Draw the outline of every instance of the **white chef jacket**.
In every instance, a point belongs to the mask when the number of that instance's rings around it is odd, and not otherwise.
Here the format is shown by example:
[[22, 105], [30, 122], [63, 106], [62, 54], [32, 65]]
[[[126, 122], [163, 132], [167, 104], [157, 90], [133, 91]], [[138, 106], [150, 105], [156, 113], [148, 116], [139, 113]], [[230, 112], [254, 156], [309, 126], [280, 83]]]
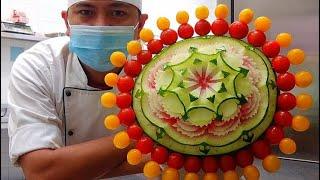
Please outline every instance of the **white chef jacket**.
[[9, 87], [8, 101], [10, 112], [8, 124], [9, 142], [9, 154], [11, 162], [18, 166], [17, 161], [20, 156], [28, 152], [39, 149], [48, 148], [54, 149], [62, 147], [66, 145], [75, 144], [94, 139], [115, 133], [116, 132], [106, 130], [103, 125], [103, 120], [106, 115], [111, 113], [116, 114], [117, 109], [104, 109], [99, 102], [102, 93], [107, 92], [87, 86], [87, 78], [76, 55], [69, 53], [68, 45], [69, 41], [69, 37], [59, 37], [43, 41], [38, 43], [34, 46], [18, 56], [12, 68], [11, 73]]

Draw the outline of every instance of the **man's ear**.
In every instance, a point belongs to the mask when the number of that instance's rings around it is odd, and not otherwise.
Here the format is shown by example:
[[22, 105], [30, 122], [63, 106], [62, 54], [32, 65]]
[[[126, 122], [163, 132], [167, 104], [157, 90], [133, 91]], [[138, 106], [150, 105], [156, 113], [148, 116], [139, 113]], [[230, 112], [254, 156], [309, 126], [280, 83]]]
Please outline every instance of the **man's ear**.
[[62, 17], [65, 23], [67, 30], [66, 31], [66, 35], [69, 36], [70, 34], [70, 27], [68, 21], [68, 12], [66, 11], [62, 11], [61, 13], [61, 17]]
[[139, 38], [139, 33], [142, 29], [144, 27], [145, 23], [148, 18], [148, 15], [146, 14], [141, 14], [139, 20], [139, 24], [137, 30], [136, 32], [135, 30], [135, 38]]

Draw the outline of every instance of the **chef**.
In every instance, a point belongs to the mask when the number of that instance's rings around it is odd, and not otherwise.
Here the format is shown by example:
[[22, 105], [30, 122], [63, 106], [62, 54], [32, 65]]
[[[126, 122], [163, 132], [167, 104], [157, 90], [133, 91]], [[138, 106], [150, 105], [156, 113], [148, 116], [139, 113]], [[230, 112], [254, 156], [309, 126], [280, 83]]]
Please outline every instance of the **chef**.
[[[121, 69], [113, 67], [108, 59], [111, 53], [117, 50], [125, 51], [127, 42], [135, 38], [143, 26], [148, 15], [141, 14], [141, 0], [68, 0], [68, 10], [61, 13], [67, 28], [67, 36], [50, 39], [39, 43], [23, 53], [16, 59], [11, 72], [8, 99], [11, 112], [9, 117], [8, 130], [10, 140], [9, 145], [9, 156], [14, 165], [22, 167], [26, 179], [90, 179], [112, 177], [138, 173], [142, 173], [142, 166], [131, 166], [126, 163], [126, 153], [132, 146], [122, 150], [115, 149], [112, 140], [115, 132], [106, 130], [103, 125], [104, 118], [108, 115], [117, 113], [117, 109], [106, 109], [101, 106], [100, 98], [103, 93], [116, 90], [106, 86], [104, 82], [104, 76], [109, 72], [121, 73]], [[130, 177], [130, 179], [141, 179], [140, 175]]]

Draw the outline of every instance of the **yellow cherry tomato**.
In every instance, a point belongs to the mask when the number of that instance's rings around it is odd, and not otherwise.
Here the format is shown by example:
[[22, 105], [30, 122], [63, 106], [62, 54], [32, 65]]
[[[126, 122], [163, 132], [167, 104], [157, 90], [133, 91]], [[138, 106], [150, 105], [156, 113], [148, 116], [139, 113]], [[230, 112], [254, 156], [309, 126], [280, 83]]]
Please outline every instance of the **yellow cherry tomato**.
[[282, 153], [287, 154], [292, 154], [296, 152], [296, 145], [295, 141], [291, 140], [293, 139], [288, 138], [284, 138], [280, 141], [279, 146], [279, 147]]
[[161, 172], [160, 167], [158, 163], [154, 161], [150, 161], [146, 163], [143, 170], [144, 174], [147, 178], [154, 178], [160, 175]]
[[180, 24], [184, 24], [188, 23], [189, 17], [189, 16], [188, 12], [184, 11], [178, 11], [176, 15], [176, 21]]
[[118, 79], [118, 75], [115, 73], [110, 73], [106, 74], [106, 75], [104, 79], [105, 84], [110, 87], [113, 87], [117, 85]]
[[129, 54], [135, 56], [141, 52], [142, 48], [140, 42], [135, 40], [133, 40], [128, 43], [127, 44], [127, 50]]
[[112, 108], [116, 103], [116, 96], [115, 94], [110, 92], [108, 92], [104, 93], [101, 97], [101, 102], [102, 106], [106, 107], [107, 108]]
[[201, 20], [201, 19], [205, 19], [208, 18], [209, 14], [209, 10], [207, 6], [201, 5], [202, 6], [198, 6], [196, 9], [195, 14], [197, 18]]
[[292, 122], [292, 126], [291, 124], [292, 129], [296, 130], [294, 131], [302, 132], [308, 130], [310, 126], [310, 122], [308, 118], [304, 116], [300, 115], [297, 115], [293, 117]]
[[136, 149], [131, 149], [127, 154], [127, 162], [131, 165], [136, 165], [140, 163], [142, 159], [142, 152], [141, 154], [140, 150]]
[[299, 109], [304, 110], [306, 110], [312, 107], [313, 103], [313, 99], [311, 95], [307, 94], [299, 94], [296, 98], [296, 105]]
[[117, 129], [120, 125], [120, 121], [118, 117], [119, 116], [113, 115], [109, 115], [105, 118], [104, 123], [105, 127], [108, 129], [112, 130]]
[[128, 134], [126, 133], [128, 132], [122, 131], [120, 132], [119, 132], [114, 136], [113, 143], [115, 147], [119, 149], [123, 149], [129, 146], [130, 142], [130, 139]]
[[295, 81], [297, 86], [303, 88], [307, 87], [312, 83], [313, 79], [313, 77], [311, 73], [307, 71], [301, 71], [295, 74]]
[[110, 60], [112, 64], [116, 67], [121, 67], [125, 64], [126, 60], [126, 55], [123, 53], [119, 51], [115, 51], [117, 52], [113, 52], [110, 57]]
[[255, 20], [254, 25], [256, 30], [259, 30], [265, 32], [270, 29], [271, 25], [271, 21], [268, 17], [264, 16], [260, 16], [262, 17], [259, 17]]
[[184, 178], [184, 180], [199, 180], [199, 178], [198, 174], [189, 172], [187, 173], [186, 174]]
[[273, 155], [268, 155], [268, 156], [264, 158], [262, 164], [264, 169], [269, 172], [272, 173], [278, 171], [280, 169], [281, 163], [280, 159], [277, 156]]
[[299, 49], [294, 49], [290, 50], [287, 54], [287, 56], [291, 64], [296, 65], [303, 63], [303, 62], [305, 58], [305, 54], [303, 50]]
[[250, 165], [246, 166], [243, 170], [244, 178], [245, 176], [246, 180], [259, 180], [260, 176], [259, 170], [253, 165]]
[[179, 180], [179, 171], [177, 169], [171, 168], [169, 168], [169, 167], [165, 169], [162, 174], [162, 180]]
[[215, 9], [215, 16], [218, 18], [223, 19], [227, 17], [228, 15], [228, 10], [229, 12], [228, 7], [228, 6], [224, 4], [219, 4]]
[[223, 173], [223, 179], [226, 180], [239, 180], [239, 177], [236, 171], [232, 170], [230, 170], [228, 171]]
[[157, 26], [159, 29], [164, 31], [165, 30], [169, 29], [170, 25], [170, 22], [168, 18], [164, 17], [159, 17], [157, 20]]
[[151, 29], [145, 28], [144, 28], [140, 31], [139, 35], [140, 39], [144, 40], [143, 41], [147, 42], [151, 41], [154, 37], [154, 35]]
[[252, 21], [254, 14], [253, 10], [248, 8], [244, 9], [239, 13], [239, 21], [244, 23], [248, 24]]
[[215, 173], [205, 173], [203, 179], [204, 180], [218, 180], [218, 175]]
[[291, 34], [287, 33], [281, 33], [277, 35], [276, 40], [278, 42], [281, 47], [286, 47], [290, 46], [291, 42], [292, 42], [292, 38]]

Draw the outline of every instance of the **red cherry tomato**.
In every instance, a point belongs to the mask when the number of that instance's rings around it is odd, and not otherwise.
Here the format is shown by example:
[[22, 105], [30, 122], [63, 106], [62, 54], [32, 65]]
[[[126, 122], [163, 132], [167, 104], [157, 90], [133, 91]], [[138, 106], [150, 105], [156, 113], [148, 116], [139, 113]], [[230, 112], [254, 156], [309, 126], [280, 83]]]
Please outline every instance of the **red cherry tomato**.
[[149, 51], [153, 54], [157, 54], [162, 50], [163, 46], [162, 42], [160, 41], [162, 40], [154, 39], [150, 41], [149, 40], [147, 47]]
[[214, 157], [210, 156], [206, 156], [203, 160], [202, 169], [203, 167], [204, 172], [208, 173], [209, 172], [216, 172], [218, 169], [218, 162]]
[[132, 125], [127, 128], [127, 132], [130, 138], [133, 139], [138, 140], [142, 137], [143, 131], [141, 127], [135, 124]]
[[279, 143], [284, 137], [284, 133], [282, 128], [278, 126], [271, 126], [267, 129], [266, 134], [266, 139], [272, 144], [279, 144]]
[[142, 64], [147, 64], [151, 61], [152, 57], [152, 53], [149, 52], [151, 51], [146, 50], [142, 50], [137, 56], [137, 61]]
[[176, 169], [179, 169], [183, 167], [184, 163], [184, 158], [181, 154], [177, 153], [171, 153], [168, 158], [168, 159], [167, 163], [169, 167]]
[[178, 29], [178, 33], [179, 37], [184, 38], [182, 39], [187, 39], [192, 37], [194, 33], [194, 31], [192, 26], [188, 24], [181, 24]]
[[211, 26], [209, 22], [203, 19], [199, 20], [195, 25], [195, 31], [198, 35], [202, 36], [206, 35], [210, 32], [211, 28]]
[[277, 82], [276, 83], [278, 88], [282, 91], [289, 91], [294, 88], [295, 84], [295, 76], [291, 73], [287, 72], [283, 74], [279, 74], [277, 78]]
[[294, 95], [290, 93], [286, 92], [281, 94], [280, 94], [277, 99], [277, 106], [278, 106], [280, 110], [287, 111], [291, 110], [292, 109], [296, 106], [296, 99]]
[[141, 151], [142, 154], [147, 154], [151, 152], [152, 152], [154, 143], [153, 144], [153, 140], [150, 138], [145, 136], [140, 139], [138, 141], [136, 145], [136, 148]]
[[248, 42], [255, 47], [260, 47], [264, 44], [266, 40], [266, 36], [265, 36], [264, 32], [263, 32], [259, 30], [254, 30], [250, 32], [249, 31], [247, 38]]
[[247, 166], [252, 164], [254, 159], [253, 158], [253, 157], [252, 153], [248, 150], [243, 150], [245, 149], [238, 151], [236, 155], [236, 161], [239, 166], [243, 168]]
[[211, 30], [213, 34], [217, 36], [221, 36], [227, 33], [229, 29], [229, 27], [228, 22], [223, 19], [217, 19], [212, 23], [211, 28]]
[[286, 111], [280, 111], [282, 110], [278, 111], [277, 111], [274, 116], [274, 120], [276, 124], [282, 126], [286, 127], [290, 127], [292, 122], [293, 117], [290, 112]]
[[117, 84], [117, 86], [120, 92], [129, 92], [133, 89], [134, 85], [134, 81], [132, 77], [128, 76], [123, 76], [119, 78]]
[[236, 164], [232, 156], [228, 155], [224, 155], [220, 158], [219, 163], [219, 167], [223, 170], [221, 171], [225, 172], [229, 170], [234, 170], [236, 168]]
[[154, 148], [151, 154], [151, 156], [152, 160], [158, 162], [156, 163], [162, 164], [166, 162], [168, 158], [168, 151], [165, 147], [159, 146], [155, 148]]
[[174, 44], [177, 41], [178, 37], [177, 32], [171, 29], [168, 29], [164, 31], [163, 30], [160, 36], [160, 38], [163, 43], [163, 44], [168, 45]]
[[197, 173], [201, 168], [201, 161], [198, 157], [192, 156], [188, 156], [190, 157], [187, 157], [184, 163], [184, 167], [187, 172], [192, 172]]
[[230, 36], [237, 39], [241, 39], [247, 36], [249, 29], [248, 30], [248, 25], [245, 23], [238, 21], [236, 21], [232, 23], [229, 28], [229, 32]]
[[119, 108], [121, 108], [121, 109], [130, 107], [130, 106], [132, 102], [132, 98], [130, 94], [128, 93], [119, 93], [121, 94], [117, 95], [116, 99], [116, 103]]
[[254, 142], [251, 146], [251, 150], [255, 156], [256, 157], [260, 159], [263, 159], [270, 154], [271, 154], [271, 148], [267, 141], [263, 140], [258, 140]]
[[272, 59], [272, 66], [274, 70], [278, 73], [284, 73], [288, 70], [290, 66], [290, 62], [288, 58], [284, 56], [280, 55], [276, 56], [276, 57]]
[[131, 108], [124, 108], [126, 109], [121, 109], [119, 113], [118, 114], [118, 118], [119, 118], [121, 123], [127, 126], [128, 126], [132, 125], [135, 121], [136, 116], [135, 115], [134, 110]]
[[265, 42], [263, 46], [262, 45], [262, 50], [265, 55], [269, 58], [273, 58], [277, 56], [279, 54], [280, 50], [280, 44], [279, 46], [278, 42], [274, 41], [268, 41], [270, 42]]
[[127, 61], [124, 66], [124, 72], [128, 75], [132, 77], [136, 77], [141, 72], [142, 66], [139, 62], [135, 60], [130, 60], [132, 61]]

